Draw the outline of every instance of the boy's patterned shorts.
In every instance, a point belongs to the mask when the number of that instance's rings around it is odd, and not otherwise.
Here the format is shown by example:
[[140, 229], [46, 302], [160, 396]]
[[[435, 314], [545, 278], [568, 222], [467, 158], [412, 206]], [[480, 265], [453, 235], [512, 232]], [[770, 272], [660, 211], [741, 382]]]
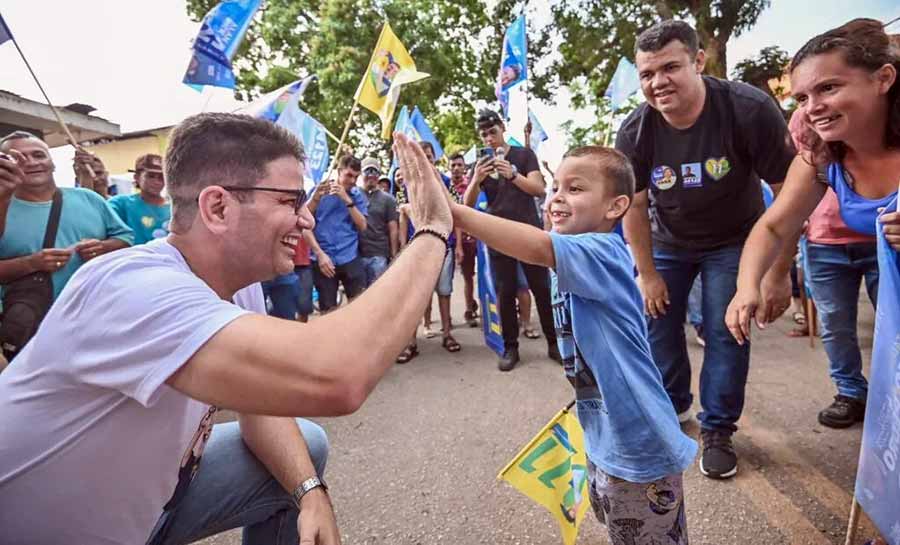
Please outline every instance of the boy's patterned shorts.
[[598, 520], [607, 526], [610, 543], [614, 545], [688, 545], [688, 540], [681, 474], [670, 475], [649, 483], [633, 483], [608, 475], [588, 461], [590, 501]]

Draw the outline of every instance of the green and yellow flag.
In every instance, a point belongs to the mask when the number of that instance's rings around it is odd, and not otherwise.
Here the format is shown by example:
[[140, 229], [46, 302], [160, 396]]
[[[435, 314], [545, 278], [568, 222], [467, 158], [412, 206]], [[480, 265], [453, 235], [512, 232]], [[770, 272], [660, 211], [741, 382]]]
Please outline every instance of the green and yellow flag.
[[589, 508], [587, 469], [587, 460], [584, 448], [583, 431], [575, 415], [563, 408], [499, 474], [497, 478], [507, 481], [519, 491], [547, 509], [559, 522], [564, 545], [574, 545], [577, 536], [578, 526]]
[[389, 23], [385, 22], [369, 64], [356, 93], [355, 98], [361, 105], [379, 116], [383, 126], [382, 137], [389, 140], [392, 125], [391, 121], [398, 102], [401, 86], [430, 76], [426, 73], [417, 71], [415, 63], [404, 46], [391, 29]]

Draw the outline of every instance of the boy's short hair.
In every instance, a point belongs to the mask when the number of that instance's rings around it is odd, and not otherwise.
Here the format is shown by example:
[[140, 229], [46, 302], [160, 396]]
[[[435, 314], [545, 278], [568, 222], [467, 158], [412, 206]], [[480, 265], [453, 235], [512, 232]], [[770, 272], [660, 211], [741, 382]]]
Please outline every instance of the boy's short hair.
[[479, 111], [475, 121], [476, 130], [485, 130], [495, 126], [504, 126], [501, 116], [496, 111], [486, 108]]
[[449, 157], [448, 161], [451, 162], [455, 160], [463, 160], [465, 163], [465, 159], [463, 154], [459, 152], [456, 152], [449, 156]]
[[590, 145], [574, 148], [565, 153], [564, 158], [573, 158], [590, 157], [595, 159], [603, 177], [612, 183], [612, 189], [616, 196], [624, 195], [633, 200], [636, 185], [634, 172], [628, 158], [616, 149], [597, 145]]
[[667, 46], [671, 41], [676, 40], [682, 43], [693, 58], [699, 50], [699, 40], [696, 32], [687, 22], [672, 19], [661, 21], [642, 32], [638, 37], [635, 43], [635, 53], [640, 51], [647, 52], [656, 52]]
[[436, 155], [436, 153], [433, 144], [429, 141], [428, 141], [423, 140], [418, 142], [418, 143], [423, 150], [423, 152], [426, 148], [431, 151], [432, 155]]
[[346, 154], [341, 156], [338, 163], [338, 169], [341, 170], [348, 169], [359, 172], [362, 170], [361, 163], [360, 159], [350, 154]]

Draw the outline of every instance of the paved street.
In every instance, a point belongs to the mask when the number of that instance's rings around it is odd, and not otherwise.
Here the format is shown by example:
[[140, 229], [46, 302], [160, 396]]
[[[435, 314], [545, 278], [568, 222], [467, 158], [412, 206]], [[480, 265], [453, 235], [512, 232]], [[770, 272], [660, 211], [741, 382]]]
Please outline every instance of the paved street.
[[[395, 366], [357, 415], [318, 420], [328, 431], [331, 447], [327, 476], [345, 544], [437, 544], [560, 545], [557, 523], [547, 512], [496, 478], [498, 471], [573, 395], [558, 366], [545, 358], [545, 340], [522, 340], [523, 363], [511, 373], [498, 372], [493, 354], [482, 345], [480, 330], [459, 327], [454, 332], [464, 349], [453, 355], [440, 348], [440, 338], [419, 341], [421, 355], [405, 366]], [[785, 336], [793, 324], [787, 317], [755, 337], [746, 406], [736, 441], [740, 457], [738, 477], [722, 483], [701, 476], [695, 464], [684, 475], [691, 544], [842, 544], [850, 503], [862, 427], [831, 431], [816, 423], [816, 412], [830, 402], [833, 392], [820, 342], [811, 350], [807, 338], [796, 339]], [[580, 532], [578, 544], [607, 544], [604, 531], [590, 513]], [[869, 361], [873, 313], [867, 300], [861, 304], [860, 338]], [[240, 544], [239, 531], [207, 540], [206, 544]], [[460, 289], [454, 295], [454, 316], [462, 317]], [[692, 361], [701, 362], [702, 349], [689, 342]], [[686, 428], [695, 438], [699, 430], [695, 421]], [[860, 531], [856, 544], [870, 531]]]

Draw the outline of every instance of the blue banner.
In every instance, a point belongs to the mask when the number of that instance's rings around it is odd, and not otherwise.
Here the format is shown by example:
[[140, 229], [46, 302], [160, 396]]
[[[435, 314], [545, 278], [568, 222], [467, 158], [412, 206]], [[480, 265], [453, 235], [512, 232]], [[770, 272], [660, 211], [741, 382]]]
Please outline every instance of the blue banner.
[[501, 62], [495, 88], [495, 93], [500, 104], [504, 119], [508, 119], [509, 113], [509, 89], [527, 79], [527, 41], [525, 16], [521, 13], [507, 29], [504, 37], [501, 54]]
[[[855, 492], [857, 501], [890, 545], [900, 545], [900, 435], [900, 256], [886, 241], [880, 221], [877, 230], [879, 280], [874, 338], [868, 396]], [[897, 199], [885, 211], [897, 211]]]
[[[488, 249], [482, 242], [477, 241], [477, 259], [478, 293], [482, 313], [482, 328], [486, 345], [496, 353], [502, 356], [504, 349], [504, 344], [498, 305], [498, 301], [491, 271]], [[476, 203], [475, 208], [485, 213], [487, 206], [486, 194], [481, 192]]]
[[330, 157], [328, 145], [328, 136], [324, 127], [316, 120], [301, 109], [298, 103], [299, 93], [291, 95], [298, 98], [290, 100], [278, 119], [276, 124], [285, 128], [298, 136], [303, 144], [307, 156], [306, 165], [306, 174], [317, 184], [326, 176], [329, 165]]
[[614, 111], [620, 108], [628, 99], [632, 95], [640, 89], [640, 84], [638, 72], [635, 66], [624, 57], [621, 57], [616, 70], [611, 81], [604, 94], [605, 97], [610, 99], [612, 110]]
[[534, 113], [530, 110], [528, 110], [528, 118], [532, 126], [532, 130], [530, 138], [530, 148], [537, 154], [541, 144], [549, 138], [545, 130]]
[[198, 34], [194, 41], [191, 61], [182, 82], [192, 86], [208, 85], [229, 88], [235, 88], [235, 79], [232, 70], [231, 61], [262, 0], [223, 0], [205, 16]]
[[409, 122], [419, 137], [419, 140], [429, 142], [433, 146], [435, 155], [435, 160], [440, 160], [444, 154], [444, 150], [420, 111], [416, 105], [412, 113], [409, 118]]
[[1, 13], [0, 15], [0, 44], [13, 39], [12, 34], [5, 22]]

